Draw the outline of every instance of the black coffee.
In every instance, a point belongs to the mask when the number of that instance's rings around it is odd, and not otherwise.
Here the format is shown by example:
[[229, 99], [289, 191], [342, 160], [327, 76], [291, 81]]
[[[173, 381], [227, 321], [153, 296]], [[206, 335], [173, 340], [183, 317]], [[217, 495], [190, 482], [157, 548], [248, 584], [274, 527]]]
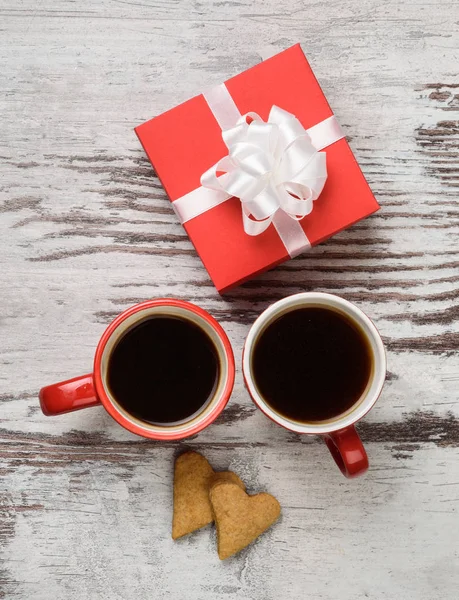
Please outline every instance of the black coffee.
[[289, 419], [305, 423], [327, 420], [342, 414], [356, 403], [367, 386], [372, 369], [372, 357], [369, 345], [363, 334], [349, 318], [342, 314], [326, 308], [312, 307], [299, 309], [286, 313], [270, 324], [261, 335], [254, 347], [252, 369], [256, 385], [264, 400], [279, 414]]
[[131, 329], [118, 341], [109, 359], [108, 372], [108, 386], [115, 400], [131, 415], [143, 421], [153, 424], [172, 424], [186, 420], [203, 410], [212, 397], [218, 381], [220, 370], [216, 347], [205, 332], [189, 320], [166, 316], [147, 318]]

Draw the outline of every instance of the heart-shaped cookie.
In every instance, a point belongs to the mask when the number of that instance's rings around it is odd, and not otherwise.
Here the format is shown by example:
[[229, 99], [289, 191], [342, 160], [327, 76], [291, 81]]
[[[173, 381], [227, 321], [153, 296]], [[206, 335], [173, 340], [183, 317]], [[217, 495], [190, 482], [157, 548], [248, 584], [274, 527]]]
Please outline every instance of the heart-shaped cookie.
[[280, 504], [274, 497], [267, 493], [260, 493], [251, 497], [236, 484], [221, 482], [211, 488], [210, 497], [217, 530], [219, 558], [223, 560], [238, 552], [247, 546], [274, 523], [280, 515]]
[[237, 475], [231, 472], [215, 472], [205, 457], [196, 452], [186, 452], [178, 457], [175, 463], [174, 480], [174, 505], [172, 529], [172, 538], [176, 539], [199, 529], [213, 522], [213, 515], [209, 497], [209, 490], [210, 486], [221, 482], [228, 481], [245, 489], [244, 485]]
[[[235, 484], [243, 490], [246, 490], [245, 485], [239, 477], [234, 472], [228, 471], [221, 472], [215, 472], [211, 478], [209, 484], [209, 488], [208, 493], [213, 487], [222, 483], [231, 483]], [[209, 503], [210, 505], [210, 498]]]

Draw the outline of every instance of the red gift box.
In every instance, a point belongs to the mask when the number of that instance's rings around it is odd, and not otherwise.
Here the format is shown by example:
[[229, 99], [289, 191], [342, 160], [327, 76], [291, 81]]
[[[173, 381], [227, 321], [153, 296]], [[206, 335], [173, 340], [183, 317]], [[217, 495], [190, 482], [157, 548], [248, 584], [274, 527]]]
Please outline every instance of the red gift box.
[[[172, 202], [201, 187], [201, 176], [229, 152], [222, 138], [222, 130], [204, 95], [199, 95], [139, 126], [135, 130], [147, 154]], [[260, 235], [250, 236], [243, 230], [241, 201], [233, 196], [183, 224], [218, 291], [222, 293], [250, 278], [283, 262], [291, 257], [275, 226], [271, 225]], [[334, 115], [299, 45], [298, 44], [224, 82], [240, 114], [255, 112], [264, 120], [268, 119], [271, 108], [275, 105], [295, 115], [306, 130]], [[314, 204], [313, 211], [298, 222], [310, 245], [315, 245], [378, 210], [378, 205], [345, 139], [341, 138], [325, 148], [328, 177], [322, 192]]]

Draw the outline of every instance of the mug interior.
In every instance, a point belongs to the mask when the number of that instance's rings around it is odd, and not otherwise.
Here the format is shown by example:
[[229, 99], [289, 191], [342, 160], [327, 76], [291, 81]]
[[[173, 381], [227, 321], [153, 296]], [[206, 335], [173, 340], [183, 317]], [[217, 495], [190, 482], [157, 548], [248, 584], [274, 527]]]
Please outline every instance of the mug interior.
[[[351, 303], [337, 296], [324, 293], [301, 293], [283, 299], [273, 304], [258, 317], [248, 334], [244, 348], [243, 361], [244, 378], [249, 392], [253, 400], [266, 415], [279, 424], [290, 430], [300, 433], [327, 433], [341, 429], [356, 422], [369, 411], [380, 395], [386, 377], [386, 357], [384, 347], [378, 331], [370, 319], [361, 310]], [[290, 419], [280, 414], [267, 403], [258, 389], [253, 374], [253, 350], [257, 342], [269, 325], [285, 314], [292, 311], [308, 307], [319, 307], [328, 309], [342, 314], [352, 321], [354, 325], [366, 339], [372, 356], [372, 364], [368, 382], [359, 399], [346, 411], [328, 420], [310, 422], [306, 423]]]
[[[200, 425], [211, 421], [215, 412], [221, 412], [221, 403], [231, 382], [229, 381], [231, 376], [227, 349], [221, 335], [209, 321], [197, 311], [184, 307], [188, 303], [181, 302], [176, 304], [160, 304], [149, 306], [132, 313], [120, 322], [111, 333], [106, 341], [102, 351], [100, 362], [100, 379], [106, 399], [102, 395], [101, 399], [109, 402], [111, 415], [129, 429], [147, 436], [155, 438], [173, 437], [177, 439], [195, 433], [201, 429]], [[219, 375], [211, 398], [193, 415], [182, 421], [169, 424], [152, 424], [137, 418], [123, 408], [112, 393], [108, 384], [108, 374], [111, 354], [118, 343], [126, 333], [144, 321], [154, 316], [166, 316], [179, 318], [190, 321], [199, 327], [208, 337], [212, 342], [217, 354], [219, 365]]]

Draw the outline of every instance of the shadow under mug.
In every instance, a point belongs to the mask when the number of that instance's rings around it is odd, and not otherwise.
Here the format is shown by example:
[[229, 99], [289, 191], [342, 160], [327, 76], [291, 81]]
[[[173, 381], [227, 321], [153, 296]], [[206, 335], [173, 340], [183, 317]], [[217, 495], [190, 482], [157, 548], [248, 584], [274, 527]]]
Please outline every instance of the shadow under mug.
[[[143, 302], [129, 308], [122, 313], [107, 327], [98, 344], [95, 355], [93, 373], [51, 385], [41, 389], [39, 395], [41, 408], [45, 415], [57, 415], [102, 404], [107, 411], [118, 423], [131, 432], [144, 437], [157, 440], [179, 440], [196, 434], [212, 423], [223, 410], [229, 399], [234, 385], [235, 369], [234, 357], [229, 339], [223, 329], [213, 317], [204, 310], [188, 302], [175, 299], [161, 298]], [[202, 329], [211, 340], [217, 352], [219, 363], [219, 377], [212, 397], [200, 413], [186, 421], [176, 424], [155, 425], [140, 420], [127, 412], [113, 397], [107, 384], [108, 365], [112, 351], [123, 335], [129, 330], [146, 319], [155, 316], [167, 316], [187, 319]], [[176, 365], [179, 374], [180, 365]]]
[[[337, 296], [331, 294], [311, 292], [292, 295], [273, 304], [260, 315], [252, 326], [246, 340], [243, 353], [243, 373], [246, 386], [254, 402], [264, 414], [276, 423], [293, 432], [304, 434], [313, 434], [322, 436], [336, 463], [345, 477], [353, 477], [363, 474], [368, 468], [368, 457], [354, 425], [373, 407], [382, 390], [386, 375], [386, 357], [383, 343], [377, 329], [368, 316], [353, 304]], [[327, 421], [304, 423], [288, 419], [274, 410], [263, 398], [254, 380], [252, 369], [252, 358], [255, 344], [268, 325], [285, 313], [306, 307], [321, 307], [333, 310], [345, 315], [355, 323], [366, 339], [372, 354], [373, 369], [367, 386], [362, 395], [349, 410]]]

